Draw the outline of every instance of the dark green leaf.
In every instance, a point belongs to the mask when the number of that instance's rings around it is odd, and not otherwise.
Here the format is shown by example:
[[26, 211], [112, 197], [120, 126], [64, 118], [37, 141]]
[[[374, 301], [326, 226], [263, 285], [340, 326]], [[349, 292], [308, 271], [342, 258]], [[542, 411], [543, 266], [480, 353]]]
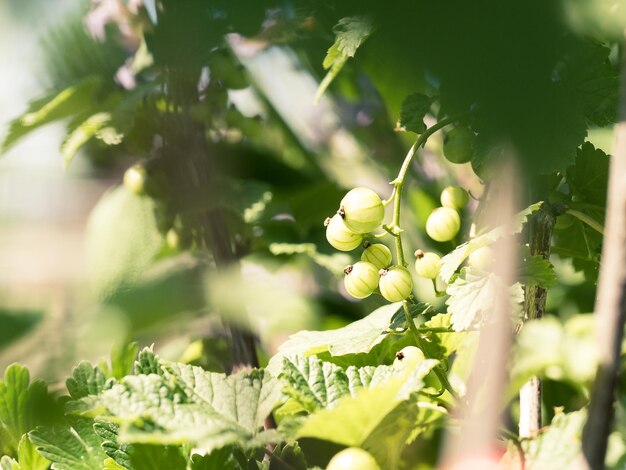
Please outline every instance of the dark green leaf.
[[405, 98], [402, 104], [398, 127], [402, 130], [414, 132], [420, 134], [426, 130], [426, 126], [424, 122], [424, 116], [428, 113], [433, 102], [433, 99], [425, 95], [418, 93], [413, 93]]

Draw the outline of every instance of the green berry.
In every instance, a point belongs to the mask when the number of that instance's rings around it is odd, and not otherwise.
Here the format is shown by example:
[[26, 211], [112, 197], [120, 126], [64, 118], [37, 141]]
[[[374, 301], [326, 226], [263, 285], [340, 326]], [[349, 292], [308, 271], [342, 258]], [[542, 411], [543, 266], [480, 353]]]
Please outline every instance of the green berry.
[[418, 276], [430, 279], [436, 279], [439, 273], [440, 267], [440, 262], [441, 258], [435, 253], [431, 252], [424, 252], [418, 249], [415, 253], [416, 258], [415, 269]]
[[556, 217], [556, 222], [554, 226], [555, 230], [562, 230], [570, 228], [574, 223], [577, 219], [575, 217], [569, 214], [565, 213], [560, 215]]
[[380, 470], [380, 468], [373, 456], [364, 450], [356, 447], [351, 447], [343, 450], [338, 453], [331, 459], [326, 468], [328, 470]]
[[358, 299], [362, 299], [371, 295], [378, 285], [380, 276], [378, 268], [372, 264], [368, 262], [361, 261], [345, 268], [344, 284], [347, 292], [353, 297]]
[[465, 189], [458, 187], [448, 186], [443, 190], [441, 194], [440, 199], [442, 206], [457, 210], [463, 209], [467, 205], [469, 201], [469, 195]]
[[384, 207], [380, 198], [373, 190], [363, 187], [357, 187], [348, 192], [341, 201], [339, 213], [344, 219], [346, 225], [353, 231], [359, 233], [367, 233], [373, 231], [381, 224], [384, 217]]
[[380, 271], [380, 275], [379, 288], [382, 295], [385, 299], [391, 302], [398, 302], [404, 300], [412, 293], [412, 279], [408, 270], [402, 266], [394, 266]]
[[338, 214], [337, 214], [331, 218], [326, 219], [325, 223], [326, 227], [326, 237], [329, 243], [336, 249], [342, 251], [350, 251], [360, 246], [363, 240], [363, 235], [356, 233], [348, 228], [344, 222], [343, 218]]
[[484, 271], [488, 271], [492, 268], [493, 262], [493, 254], [492, 249], [488, 246], [484, 246], [474, 251], [469, 255], [468, 262], [470, 266], [476, 269]]
[[418, 363], [422, 362], [426, 359], [424, 353], [418, 348], [414, 346], [406, 346], [406, 347], [397, 352], [395, 358], [393, 365], [397, 368], [402, 367], [410, 366], [414, 366]]
[[441, 207], [434, 210], [433, 211], [428, 218], [426, 224], [426, 232], [435, 241], [443, 242], [451, 240], [456, 236], [460, 229], [461, 223], [459, 215], [455, 210], [447, 207]]
[[392, 264], [392, 254], [389, 248], [382, 244], [371, 244], [366, 241], [364, 252], [362, 253], [361, 260], [367, 262], [372, 263], [377, 269], [381, 269], [386, 268]]
[[146, 185], [147, 173], [146, 169], [143, 165], [139, 164], [135, 164], [126, 170], [124, 174], [123, 180], [124, 186], [137, 195], [141, 195], [145, 194], [146, 190]]
[[457, 164], [468, 163], [472, 158], [474, 151], [475, 133], [468, 127], [461, 126], [463, 127], [457, 127], [448, 132], [444, 140], [443, 148], [444, 156], [451, 162]]

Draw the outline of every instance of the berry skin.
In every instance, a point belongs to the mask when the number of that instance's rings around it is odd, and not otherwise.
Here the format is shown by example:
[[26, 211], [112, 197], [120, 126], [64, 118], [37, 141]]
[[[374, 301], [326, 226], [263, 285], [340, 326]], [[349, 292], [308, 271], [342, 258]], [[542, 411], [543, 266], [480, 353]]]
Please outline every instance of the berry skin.
[[458, 187], [448, 186], [443, 190], [441, 194], [440, 199], [442, 206], [457, 210], [463, 209], [467, 205], [469, 201], [469, 196], [467, 192], [464, 188]]
[[370, 244], [367, 242], [363, 253], [360, 260], [373, 264], [378, 270], [389, 267], [392, 263], [392, 254], [389, 248], [382, 244]]
[[336, 249], [342, 251], [351, 251], [360, 246], [363, 240], [363, 235], [354, 232], [347, 227], [342, 217], [338, 214], [330, 218], [325, 221], [326, 229], [326, 237], [329, 243]]
[[369, 453], [362, 449], [353, 447], [342, 450], [331, 459], [326, 468], [328, 470], [381, 470], [375, 459]]
[[425, 356], [423, 352], [418, 348], [414, 346], [407, 346], [396, 353], [396, 357], [394, 361], [393, 366], [397, 368], [416, 365], [416, 364], [425, 360]]
[[378, 285], [380, 277], [379, 270], [372, 263], [362, 261], [347, 267], [344, 271], [345, 275], [344, 280], [344, 285], [348, 293], [353, 297], [358, 299], [362, 299], [371, 295]]
[[380, 198], [375, 192], [368, 188], [362, 187], [357, 187], [348, 192], [341, 201], [339, 213], [344, 219], [346, 226], [353, 231], [357, 233], [367, 233], [373, 231], [381, 224], [384, 217], [384, 207]]
[[379, 288], [382, 295], [385, 299], [391, 302], [398, 302], [407, 298], [412, 292], [412, 279], [408, 270], [402, 266], [394, 266], [387, 269], [381, 270], [380, 275]]
[[473, 131], [467, 127], [457, 127], [448, 132], [444, 140], [443, 149], [444, 155], [451, 163], [460, 164], [467, 163], [473, 158], [475, 135]]
[[468, 262], [470, 266], [476, 269], [484, 271], [489, 271], [493, 264], [493, 254], [492, 249], [488, 246], [484, 246], [474, 251], [469, 255]]
[[146, 190], [146, 186], [147, 172], [144, 166], [140, 164], [135, 164], [126, 170], [124, 174], [123, 181], [125, 187], [135, 194], [140, 195], [145, 194]]
[[426, 232], [434, 241], [445, 242], [453, 239], [459, 231], [461, 223], [459, 215], [455, 210], [447, 207], [441, 207], [434, 210], [433, 211], [428, 218], [426, 224]]
[[439, 273], [440, 267], [440, 262], [441, 258], [435, 253], [431, 252], [424, 252], [418, 249], [415, 253], [416, 258], [415, 269], [418, 276], [430, 279], [436, 279]]

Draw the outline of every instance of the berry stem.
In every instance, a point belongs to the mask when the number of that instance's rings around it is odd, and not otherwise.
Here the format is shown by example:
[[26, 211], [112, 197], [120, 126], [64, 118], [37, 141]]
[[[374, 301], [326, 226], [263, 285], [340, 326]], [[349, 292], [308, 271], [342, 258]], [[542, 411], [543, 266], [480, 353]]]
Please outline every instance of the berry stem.
[[[413, 158], [417, 150], [425, 145], [430, 136], [444, 127], [455, 122], [469, 114], [466, 112], [442, 119], [435, 124], [424, 131], [410, 148], [406, 156], [396, 179], [390, 183], [394, 185], [394, 190], [392, 194], [394, 206], [393, 217], [391, 227], [400, 227], [400, 223], [402, 192], [405, 180], [405, 178]], [[395, 245], [398, 264], [407, 267], [400, 233], [394, 233]]]

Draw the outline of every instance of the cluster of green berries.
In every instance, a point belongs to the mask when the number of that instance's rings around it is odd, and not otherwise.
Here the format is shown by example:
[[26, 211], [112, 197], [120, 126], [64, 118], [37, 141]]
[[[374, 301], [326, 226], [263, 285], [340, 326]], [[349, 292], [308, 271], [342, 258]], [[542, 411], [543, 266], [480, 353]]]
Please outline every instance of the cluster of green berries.
[[463, 188], [450, 186], [443, 190], [440, 198], [442, 206], [433, 210], [426, 222], [426, 231], [430, 238], [439, 242], [446, 242], [454, 239], [458, 233], [461, 227], [461, 220], [458, 211], [464, 208], [469, 201], [469, 195]]
[[344, 284], [347, 292], [352, 296], [359, 299], [367, 298], [378, 289], [383, 297], [391, 302], [402, 301], [411, 295], [413, 286], [410, 273], [405, 267], [398, 265], [393, 265], [392, 253], [387, 246], [378, 243], [372, 244], [368, 242], [363, 243], [366, 235], [381, 226], [384, 216], [384, 206], [379, 196], [369, 188], [357, 187], [348, 192], [341, 201], [339, 211], [331, 218], [326, 219], [326, 238], [333, 247], [341, 251], [351, 251], [360, 246], [364, 248], [360, 261], [345, 268]]

